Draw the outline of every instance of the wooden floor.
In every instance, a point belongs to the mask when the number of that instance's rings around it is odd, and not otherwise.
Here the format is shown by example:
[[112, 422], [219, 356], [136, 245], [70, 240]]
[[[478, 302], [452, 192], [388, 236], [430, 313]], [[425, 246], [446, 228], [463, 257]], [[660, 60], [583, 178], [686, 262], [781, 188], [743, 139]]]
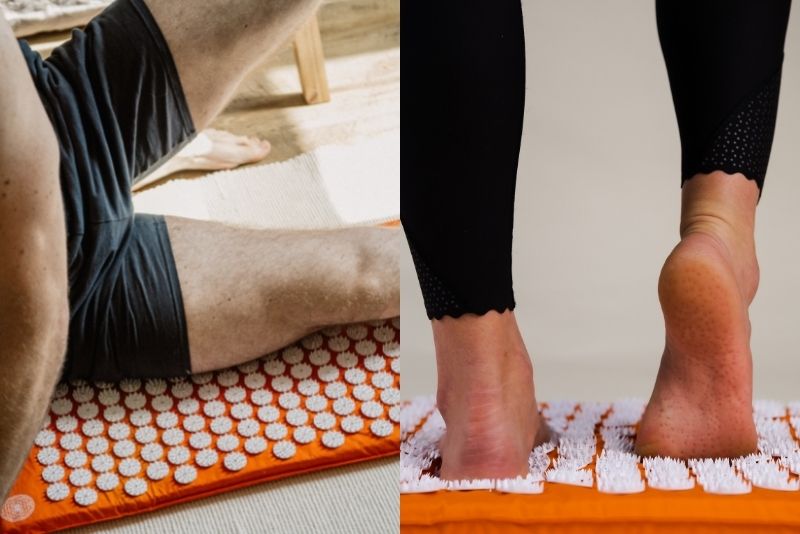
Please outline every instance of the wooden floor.
[[349, 142], [399, 128], [400, 97], [399, 0], [334, 0], [324, 4], [319, 15], [332, 102], [309, 106], [304, 104], [300, 91], [300, 85], [292, 51], [288, 46], [278, 55], [253, 72], [240, 88], [237, 95], [213, 126], [235, 132], [263, 137], [274, 145], [271, 160], [280, 161], [325, 144]]
[[[331, 102], [307, 106], [302, 99], [300, 84], [292, 49], [288, 44], [281, 51], [251, 73], [223, 113], [213, 123], [213, 127], [268, 139], [272, 145], [272, 151], [266, 162], [285, 160], [322, 145], [337, 143], [348, 143], [400, 128], [400, 0], [327, 0], [320, 9], [319, 19], [331, 93]], [[33, 37], [30, 41], [34, 48], [45, 54], [67, 37], [65, 33]], [[187, 172], [177, 177], [193, 176]]]

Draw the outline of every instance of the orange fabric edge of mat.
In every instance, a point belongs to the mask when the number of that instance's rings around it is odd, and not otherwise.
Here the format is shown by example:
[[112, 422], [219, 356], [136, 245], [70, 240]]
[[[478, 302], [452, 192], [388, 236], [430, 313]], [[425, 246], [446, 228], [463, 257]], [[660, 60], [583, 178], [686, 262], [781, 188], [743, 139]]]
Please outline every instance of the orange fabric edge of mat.
[[[171, 494], [174, 496], [156, 501], [147, 501], [133, 500], [117, 509], [115, 515], [92, 514], [85, 510], [56, 519], [39, 521], [33, 525], [25, 523], [18, 525], [0, 521], [0, 532], [11, 534], [40, 534], [102, 523], [136, 515], [143, 515], [156, 510], [187, 502], [196, 501], [217, 495], [225, 494], [232, 491], [260, 484], [325, 470], [399, 455], [399, 430], [395, 430], [391, 440], [386, 440], [393, 448], [374, 452], [367, 456], [355, 456], [353, 451], [330, 463], [311, 465], [298, 469], [287, 469], [274, 474], [250, 473], [231, 482], [225, 479], [220, 479], [216, 483], [203, 486], [197, 490], [190, 488], [183, 492]], [[19, 489], [15, 486], [11, 491], [12, 496]], [[32, 457], [25, 466], [31, 465], [30, 460], [36, 461]]]
[[[68, 528], [72, 529], [90, 524], [99, 524], [135, 515], [143, 515], [153, 511], [183, 503], [195, 501], [264, 483], [275, 481], [315, 472], [321, 472], [329, 469], [366, 462], [383, 458], [399, 455], [399, 451], [393, 451], [369, 457], [350, 459], [325, 465], [321, 467], [311, 467], [295, 471], [291, 471], [267, 477], [255, 477], [230, 484], [205, 492], [182, 496], [168, 502], [163, 502], [150, 506], [142, 510], [132, 510], [122, 513], [118, 516], [72, 524]], [[27, 531], [32, 533], [36, 531]]]
[[[42, 482], [42, 470], [37, 458], [37, 446], [32, 447], [8, 497], [20, 496], [34, 499], [33, 513], [14, 522], [0, 518], [0, 532], [11, 534], [49, 532], [104, 522], [147, 512], [180, 503], [197, 500], [257, 484], [348, 465], [400, 455], [400, 428], [395, 424], [392, 433], [384, 438], [376, 435], [366, 427], [348, 436], [345, 446], [330, 447], [317, 440], [299, 447], [296, 454], [289, 460], [281, 460], [268, 453], [248, 455], [248, 470], [230, 472], [220, 463], [200, 469], [197, 479], [198, 483], [181, 484], [171, 478], [156, 482], [146, 494], [135, 497], [120, 496], [120, 487], [113, 492], [99, 491], [98, 506], [79, 507], [70, 499], [54, 502], [48, 500], [44, 493], [46, 484]], [[399, 388], [399, 376], [394, 372], [393, 387]], [[47, 505], [46, 510], [35, 505]]]
[[640, 494], [622, 495], [602, 494], [593, 489], [548, 483], [542, 495], [504, 494], [484, 491], [462, 492], [438, 492], [434, 494], [405, 494], [401, 496], [401, 527], [403, 532], [457, 532], [467, 528], [472, 532], [508, 532], [519, 529], [529, 532], [597, 532], [602, 529], [613, 532], [673, 532], [680, 525], [681, 531], [700, 532], [778, 532], [780, 528], [788, 532], [800, 532], [800, 496], [795, 492], [772, 491], [754, 488], [752, 494], [729, 496], [704, 493], [700, 487], [686, 491], [665, 491], [650, 489]]

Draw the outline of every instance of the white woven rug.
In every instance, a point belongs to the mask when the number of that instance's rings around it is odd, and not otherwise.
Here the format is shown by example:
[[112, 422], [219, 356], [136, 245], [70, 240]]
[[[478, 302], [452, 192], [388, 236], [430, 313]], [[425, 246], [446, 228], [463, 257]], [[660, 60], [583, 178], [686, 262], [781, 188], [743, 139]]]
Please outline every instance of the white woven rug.
[[137, 212], [157, 213], [206, 220], [213, 220], [257, 228], [328, 228], [381, 223], [399, 219], [399, 186], [400, 150], [399, 131], [393, 131], [368, 140], [346, 145], [327, 145], [283, 162], [265, 164], [213, 173], [197, 179], [174, 180], [136, 195], [133, 201]]
[[91, 18], [105, 7], [110, 4], [111, 0], [0, 0], [0, 9], [17, 37], [23, 37], [38, 33], [63, 30], [85, 25]]

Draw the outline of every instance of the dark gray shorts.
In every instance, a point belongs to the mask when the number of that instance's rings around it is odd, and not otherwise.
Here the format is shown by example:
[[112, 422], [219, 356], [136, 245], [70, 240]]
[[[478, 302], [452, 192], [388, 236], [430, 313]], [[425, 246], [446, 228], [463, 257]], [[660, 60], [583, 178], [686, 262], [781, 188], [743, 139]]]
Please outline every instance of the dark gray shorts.
[[195, 131], [172, 56], [158, 26], [142, 0], [118, 0], [81, 30], [74, 30], [70, 39], [44, 61], [22, 40], [20, 46], [59, 141], [61, 161], [60, 171], [68, 240], [70, 320], [68, 351], [63, 377], [114, 381], [126, 377], [163, 377], [184, 375], [190, 372], [189, 349], [181, 290], [164, 217], [133, 213], [131, 186], [192, 138]]

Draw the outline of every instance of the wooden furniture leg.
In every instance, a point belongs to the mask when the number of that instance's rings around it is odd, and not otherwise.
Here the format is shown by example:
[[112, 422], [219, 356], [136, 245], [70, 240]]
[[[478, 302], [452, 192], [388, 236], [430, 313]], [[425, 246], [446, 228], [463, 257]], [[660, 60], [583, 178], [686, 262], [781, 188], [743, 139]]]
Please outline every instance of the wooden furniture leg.
[[324, 55], [317, 17], [315, 13], [309, 20], [298, 32], [294, 39], [294, 47], [295, 57], [299, 73], [304, 99], [307, 104], [313, 104], [326, 102], [330, 101], [330, 94], [325, 66]]

